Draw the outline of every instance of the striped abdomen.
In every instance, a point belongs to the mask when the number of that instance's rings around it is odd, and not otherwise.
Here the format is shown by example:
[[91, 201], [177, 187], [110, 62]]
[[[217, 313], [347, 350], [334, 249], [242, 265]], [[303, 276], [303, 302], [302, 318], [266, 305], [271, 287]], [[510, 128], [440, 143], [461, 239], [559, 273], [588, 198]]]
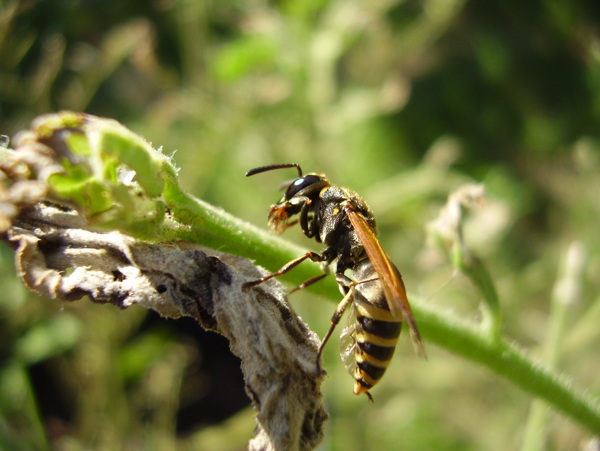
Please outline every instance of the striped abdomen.
[[342, 333], [342, 357], [348, 370], [355, 380], [354, 394], [358, 395], [366, 392], [376, 384], [383, 376], [392, 359], [401, 329], [401, 321], [394, 319], [387, 306], [380, 281], [376, 280], [356, 286], [351, 313], [348, 324]]

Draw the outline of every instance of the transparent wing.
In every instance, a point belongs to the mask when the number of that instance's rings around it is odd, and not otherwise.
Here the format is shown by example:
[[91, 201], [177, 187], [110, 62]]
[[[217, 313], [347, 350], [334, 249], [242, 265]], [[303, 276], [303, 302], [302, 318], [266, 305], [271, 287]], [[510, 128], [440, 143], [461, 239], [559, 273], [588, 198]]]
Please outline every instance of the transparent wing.
[[355, 334], [356, 326], [356, 309], [353, 302], [347, 315], [346, 322], [340, 336], [339, 348], [342, 361], [347, 371], [353, 376], [354, 376], [356, 365], [356, 360], [354, 355], [356, 344]]

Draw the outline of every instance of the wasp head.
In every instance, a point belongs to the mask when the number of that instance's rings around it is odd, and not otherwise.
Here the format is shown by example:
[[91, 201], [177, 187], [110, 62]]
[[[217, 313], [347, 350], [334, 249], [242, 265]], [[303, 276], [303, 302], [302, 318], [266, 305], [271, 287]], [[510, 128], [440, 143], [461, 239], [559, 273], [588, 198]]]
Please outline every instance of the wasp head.
[[300, 213], [303, 208], [307, 208], [311, 209], [311, 205], [319, 196], [320, 191], [326, 186], [330, 184], [324, 176], [317, 174], [307, 174], [284, 184], [281, 188], [286, 188], [285, 193], [278, 203], [270, 207], [268, 218], [269, 218], [269, 224], [275, 232], [280, 233], [295, 222], [289, 223], [288, 220], [293, 216]]
[[282, 198], [275, 204], [270, 207], [268, 216], [269, 224], [275, 232], [280, 233], [296, 221], [289, 223], [289, 219], [293, 216], [300, 213], [305, 208], [312, 209], [311, 205], [317, 200], [322, 189], [331, 185], [328, 180], [324, 175], [314, 173], [303, 175], [299, 165], [295, 164], [283, 164], [261, 167], [248, 171], [247, 176], [275, 169], [294, 167], [298, 170], [298, 178], [283, 184], [281, 188], [286, 189]]

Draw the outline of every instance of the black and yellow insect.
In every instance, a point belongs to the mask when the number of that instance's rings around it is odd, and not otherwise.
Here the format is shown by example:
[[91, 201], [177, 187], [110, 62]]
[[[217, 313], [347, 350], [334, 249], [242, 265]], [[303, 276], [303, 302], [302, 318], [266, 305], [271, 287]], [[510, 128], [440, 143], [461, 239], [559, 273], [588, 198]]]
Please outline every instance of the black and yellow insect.
[[[413, 343], [418, 354], [425, 357], [422, 340], [412, 314], [401, 275], [384, 250], [376, 237], [376, 223], [371, 211], [363, 199], [355, 191], [334, 185], [322, 174], [312, 173], [303, 175], [299, 164], [280, 164], [256, 168], [247, 172], [246, 176], [283, 168], [297, 168], [298, 178], [283, 186], [288, 188], [280, 201], [269, 208], [269, 225], [277, 232], [281, 232], [291, 225], [299, 223], [305, 235], [327, 246], [322, 253], [309, 252], [286, 264], [277, 272], [246, 284], [246, 288], [254, 286], [289, 271], [306, 259], [322, 263], [324, 273], [308, 280], [297, 288], [303, 288], [325, 277], [329, 271], [329, 266], [333, 263], [336, 280], [344, 296], [331, 319], [331, 325], [321, 344], [318, 355], [318, 366], [323, 349], [347, 307], [352, 304], [351, 320], [342, 333], [342, 345], [341, 354], [346, 367], [355, 380], [354, 394], [364, 393], [372, 399], [368, 391], [381, 379], [392, 358], [403, 322], [407, 323]], [[293, 215], [299, 215], [297, 220], [289, 221]], [[352, 279], [346, 275], [346, 271], [351, 271]]]

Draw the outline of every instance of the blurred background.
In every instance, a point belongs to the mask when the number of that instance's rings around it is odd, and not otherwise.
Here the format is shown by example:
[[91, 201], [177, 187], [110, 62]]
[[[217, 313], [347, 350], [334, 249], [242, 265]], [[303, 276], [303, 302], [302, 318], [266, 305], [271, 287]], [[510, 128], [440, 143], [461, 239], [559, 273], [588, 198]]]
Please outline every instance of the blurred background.
[[[114, 118], [176, 158], [183, 186], [195, 195], [265, 229], [267, 207], [279, 198], [278, 185], [295, 174], [282, 171], [244, 179], [245, 170], [270, 163], [298, 162], [306, 172], [325, 172], [335, 184], [352, 187], [369, 202], [378, 220], [381, 241], [403, 274], [411, 296], [440, 310], [477, 323], [482, 299], [467, 279], [456, 273], [441, 252], [430, 244], [427, 231], [451, 192], [468, 181], [485, 183], [488, 199], [472, 213], [464, 232], [468, 247], [487, 264], [498, 289], [503, 315], [502, 334], [542, 362], [550, 346], [556, 365], [576, 386], [595, 394], [600, 390], [600, 232], [600, 4], [595, 0], [567, 1], [353, 0], [221, 1], [165, 0], [114, 2], [98, 0], [0, 0], [0, 134], [13, 136], [39, 114], [66, 109]], [[0, 449], [134, 449], [243, 450], [255, 424], [236, 360], [221, 337], [201, 331], [192, 320], [165, 320], [138, 307], [122, 311], [82, 300], [68, 305], [34, 297], [15, 279], [11, 250], [0, 247]], [[375, 405], [352, 395], [352, 381], [340, 363], [335, 341], [325, 351], [325, 401], [331, 416], [322, 450], [499, 450], [523, 448], [533, 399], [486, 370], [430, 344], [427, 362], [416, 358], [405, 335], [389, 371], [373, 393]], [[543, 449], [580, 449], [592, 433], [560, 415], [549, 411]], [[297, 311], [322, 337], [335, 305], [306, 292], [291, 297]], [[314, 250], [320, 249], [292, 228], [284, 236]], [[571, 274], [570, 299], [561, 299], [563, 273]], [[551, 299], [569, 301], [558, 320]], [[559, 321], [559, 339], [548, 345], [549, 330]]]

